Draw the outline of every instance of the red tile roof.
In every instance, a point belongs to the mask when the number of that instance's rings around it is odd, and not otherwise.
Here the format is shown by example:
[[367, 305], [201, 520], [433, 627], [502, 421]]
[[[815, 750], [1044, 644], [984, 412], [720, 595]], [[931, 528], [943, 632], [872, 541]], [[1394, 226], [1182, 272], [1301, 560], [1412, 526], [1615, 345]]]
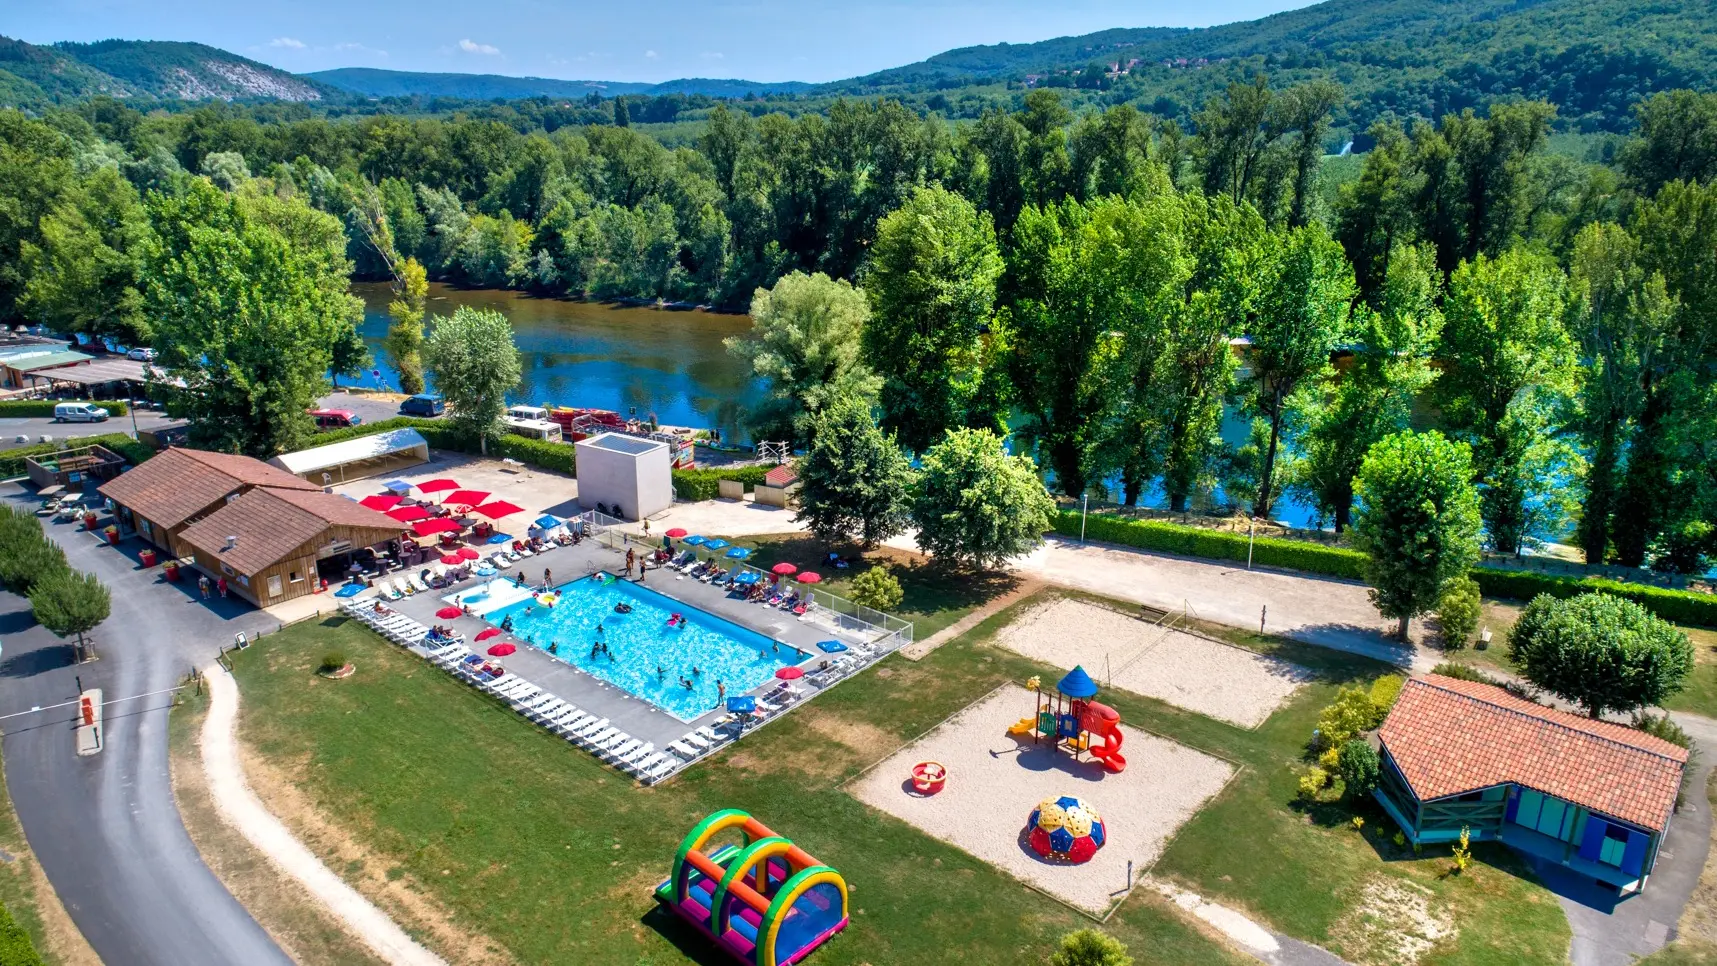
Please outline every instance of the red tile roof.
[[[318, 538], [333, 525], [369, 530], [374, 543], [400, 535], [401, 525], [385, 515], [340, 496], [314, 491], [299, 491], [256, 488], [185, 529], [181, 537], [192, 546], [244, 574], [255, 574], [276, 564], [298, 548]], [[229, 536], [238, 538], [230, 550], [226, 545]]]
[[1631, 728], [1540, 706], [1497, 687], [1433, 674], [1410, 679], [1380, 730], [1379, 739], [1421, 802], [1507, 783], [1520, 784], [1597, 812], [1654, 830], [1665, 829], [1688, 756], [1687, 750]]
[[797, 480], [796, 470], [790, 465], [783, 464], [776, 467], [767, 472], [765, 476], [765, 485], [778, 488], [787, 486]]
[[248, 457], [175, 447], [164, 451], [101, 486], [101, 493], [162, 527], [173, 528], [218, 503], [227, 496], [247, 487], [260, 486], [297, 490], [321, 490], [317, 486], [270, 465]]

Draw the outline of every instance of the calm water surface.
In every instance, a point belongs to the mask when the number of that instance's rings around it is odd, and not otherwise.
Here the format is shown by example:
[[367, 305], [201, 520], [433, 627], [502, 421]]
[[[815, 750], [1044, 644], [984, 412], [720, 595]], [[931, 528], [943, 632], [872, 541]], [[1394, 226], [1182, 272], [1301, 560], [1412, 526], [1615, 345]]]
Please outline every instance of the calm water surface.
[[[462, 305], [499, 311], [512, 322], [523, 358], [523, 380], [510, 398], [513, 402], [633, 411], [642, 419], [653, 413], [664, 424], [719, 428], [729, 439], [743, 440], [743, 409], [762, 397], [762, 385], [751, 377], [745, 363], [726, 352], [722, 339], [749, 331], [751, 319], [744, 315], [651, 309], [536, 297], [502, 290], [463, 290], [432, 282], [427, 325]], [[371, 346], [384, 384], [397, 389], [397, 374], [388, 366], [380, 345], [389, 324], [386, 308], [392, 296], [386, 283], [356, 283], [352, 290], [365, 301], [365, 317], [359, 331]], [[361, 381], [374, 386], [374, 375]]]

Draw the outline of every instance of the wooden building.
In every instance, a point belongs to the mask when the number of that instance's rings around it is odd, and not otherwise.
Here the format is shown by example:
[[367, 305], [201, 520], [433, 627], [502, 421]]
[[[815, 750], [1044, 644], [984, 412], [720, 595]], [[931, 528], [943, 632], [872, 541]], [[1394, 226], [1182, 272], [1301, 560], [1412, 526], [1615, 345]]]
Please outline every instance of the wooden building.
[[317, 591], [321, 576], [338, 576], [351, 556], [370, 547], [397, 553], [402, 525], [388, 517], [344, 497], [313, 491], [256, 487], [185, 528], [179, 537], [190, 549], [197, 567], [215, 578], [225, 578], [230, 592], [262, 608]]
[[1687, 750], [1632, 728], [1551, 709], [1517, 697], [1498, 687], [1433, 674], [1410, 679], [1378, 733], [1383, 770], [1375, 798], [1414, 844], [1455, 841], [1466, 827], [1472, 840], [1498, 841], [1629, 894], [1644, 888], [1669, 827], [1688, 754]]
[[174, 558], [186, 556], [190, 550], [179, 537], [185, 528], [255, 488], [262, 487], [320, 493], [320, 488], [283, 470], [248, 457], [172, 447], [101, 485], [99, 492], [115, 504], [114, 516], [122, 530], [130, 530]]

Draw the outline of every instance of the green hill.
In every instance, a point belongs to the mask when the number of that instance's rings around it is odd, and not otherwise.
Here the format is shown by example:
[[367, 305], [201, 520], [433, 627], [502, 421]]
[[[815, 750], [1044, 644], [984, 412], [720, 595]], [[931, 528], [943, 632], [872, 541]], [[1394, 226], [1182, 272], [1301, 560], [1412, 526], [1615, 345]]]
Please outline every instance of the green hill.
[[304, 76], [352, 93], [370, 97], [445, 97], [479, 100], [555, 97], [581, 98], [593, 92], [601, 96], [631, 95], [696, 94], [719, 97], [742, 97], [747, 93], [763, 94], [806, 90], [813, 85], [796, 82], [770, 84], [736, 79], [687, 78], [656, 84], [519, 77], [488, 74], [426, 73], [365, 68], [339, 68], [309, 73]]
[[263, 99], [310, 102], [341, 96], [337, 89], [213, 47], [185, 42], [109, 40], [92, 43], [63, 43], [44, 47], [0, 36], [0, 105], [37, 109], [59, 101], [105, 94], [121, 97], [162, 100]]

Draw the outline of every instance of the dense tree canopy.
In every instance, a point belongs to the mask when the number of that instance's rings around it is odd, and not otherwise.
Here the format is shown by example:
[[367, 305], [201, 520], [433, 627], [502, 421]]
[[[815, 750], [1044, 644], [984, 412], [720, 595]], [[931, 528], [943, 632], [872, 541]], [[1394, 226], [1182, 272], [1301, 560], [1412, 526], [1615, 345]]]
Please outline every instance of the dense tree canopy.
[[752, 414], [752, 428], [757, 438], [805, 443], [813, 437], [816, 416], [843, 400], [857, 400], [868, 408], [876, 399], [880, 381], [860, 357], [860, 341], [870, 313], [865, 294], [844, 280], [834, 280], [823, 274], [794, 273], [781, 278], [770, 291], [759, 289], [752, 303], [753, 330], [747, 337], [729, 337], [727, 350], [747, 360], [755, 374], [767, 381], [769, 398]]
[[522, 370], [510, 322], [499, 312], [461, 306], [449, 317], [437, 320], [424, 348], [424, 361], [448, 407], [448, 419], [469, 439], [477, 440], [483, 446], [501, 432], [501, 418], [506, 409], [506, 394], [517, 386]]
[[1542, 595], [1530, 602], [1510, 632], [1509, 651], [1514, 666], [1533, 684], [1582, 706], [1594, 719], [1609, 711], [1626, 712], [1658, 704], [1679, 691], [1694, 662], [1693, 648], [1686, 635], [1634, 602], [1599, 592], [1563, 599]]
[[996, 567], [1037, 547], [1048, 528], [1053, 504], [1038, 477], [1037, 469], [1028, 457], [1008, 455], [1000, 438], [988, 430], [962, 429], [949, 431], [944, 440], [926, 451], [913, 490], [912, 519], [917, 528], [917, 543], [923, 551], [939, 559], [986, 568]]

